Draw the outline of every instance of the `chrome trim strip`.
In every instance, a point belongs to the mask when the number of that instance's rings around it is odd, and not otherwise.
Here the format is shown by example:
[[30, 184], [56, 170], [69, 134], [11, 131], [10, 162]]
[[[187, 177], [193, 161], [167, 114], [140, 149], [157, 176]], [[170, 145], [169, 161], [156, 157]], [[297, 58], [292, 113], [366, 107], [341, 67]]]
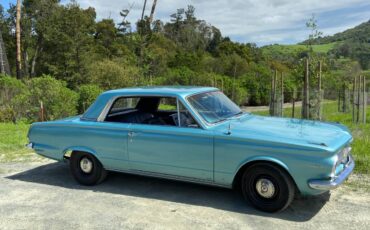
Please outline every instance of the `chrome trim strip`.
[[218, 184], [208, 180], [205, 180], [187, 177], [178, 176], [160, 173], [150, 172], [138, 170], [124, 170], [112, 169], [106, 168], [106, 170], [135, 175], [151, 177], [165, 179], [177, 181], [193, 183], [202, 185], [206, 185], [218, 187], [227, 188], [232, 188], [232, 185], [230, 185]]
[[347, 179], [352, 172], [355, 166], [355, 163], [351, 155], [349, 155], [349, 160], [343, 171], [337, 176], [332, 178], [331, 180], [325, 180], [315, 179], [309, 180], [308, 184], [310, 188], [316, 189], [319, 190], [328, 190], [337, 188], [340, 185]]

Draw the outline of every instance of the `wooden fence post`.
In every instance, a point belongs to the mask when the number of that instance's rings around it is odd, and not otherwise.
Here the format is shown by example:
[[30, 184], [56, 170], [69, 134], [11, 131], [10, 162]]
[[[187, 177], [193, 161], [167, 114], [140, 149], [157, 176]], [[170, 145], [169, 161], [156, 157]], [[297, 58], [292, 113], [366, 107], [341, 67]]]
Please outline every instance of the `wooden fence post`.
[[44, 102], [40, 101], [40, 108], [39, 115], [39, 119], [42, 123], [44, 120], [44, 108], [43, 103]]
[[322, 62], [320, 59], [319, 63], [319, 67], [318, 80], [318, 91], [319, 95], [318, 104], [318, 112], [319, 120], [323, 119], [322, 118], [322, 108], [321, 104], [323, 99], [323, 93], [321, 89], [322, 87]]
[[293, 91], [292, 100], [292, 118], [296, 117], [295, 116], [295, 106], [296, 94], [296, 90], [294, 87]]
[[308, 119], [309, 117], [309, 60], [307, 57], [305, 60], [305, 64], [304, 81], [303, 99], [302, 112], [302, 116], [304, 119]]
[[357, 76], [354, 76], [353, 82], [352, 95], [352, 100], [353, 98], [352, 105], [352, 122], [355, 123], [356, 121], [355, 117], [356, 113], [356, 94], [355, 92], [356, 88]]
[[367, 102], [366, 87], [366, 79], [364, 75], [363, 78], [363, 93], [362, 91], [363, 95], [363, 106], [362, 104], [363, 109], [363, 113], [362, 115], [363, 119], [363, 123], [366, 124], [366, 108]]
[[281, 72], [281, 97], [280, 112], [280, 116], [283, 117], [283, 113], [284, 97], [284, 87], [283, 76], [283, 72]]

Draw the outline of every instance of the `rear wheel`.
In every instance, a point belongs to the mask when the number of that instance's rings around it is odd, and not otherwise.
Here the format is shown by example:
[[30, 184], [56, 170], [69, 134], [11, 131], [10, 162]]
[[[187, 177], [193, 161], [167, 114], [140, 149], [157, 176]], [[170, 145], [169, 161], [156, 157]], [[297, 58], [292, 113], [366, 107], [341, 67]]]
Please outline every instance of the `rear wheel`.
[[71, 157], [70, 160], [70, 168], [71, 172], [74, 177], [80, 184], [87, 185], [95, 185], [101, 183], [106, 177], [107, 173], [106, 171], [98, 160], [92, 155], [88, 153], [82, 152], [74, 152]]
[[258, 163], [248, 168], [244, 173], [242, 179], [242, 192], [244, 197], [255, 207], [260, 210], [267, 212], [275, 212], [283, 210], [289, 206], [292, 201], [294, 197], [295, 189], [294, 183], [290, 177], [285, 171], [274, 165], [267, 163]]

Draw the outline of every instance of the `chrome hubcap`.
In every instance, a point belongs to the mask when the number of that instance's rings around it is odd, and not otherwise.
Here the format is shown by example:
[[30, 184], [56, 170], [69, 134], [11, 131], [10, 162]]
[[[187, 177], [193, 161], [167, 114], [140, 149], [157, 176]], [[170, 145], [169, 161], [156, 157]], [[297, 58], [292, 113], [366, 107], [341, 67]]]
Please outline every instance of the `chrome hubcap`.
[[275, 193], [275, 187], [273, 183], [270, 180], [262, 178], [263, 179], [259, 179], [256, 184], [256, 189], [259, 195], [265, 198], [272, 198]]
[[86, 157], [85, 157], [83, 158], [82, 158], [80, 162], [80, 166], [81, 170], [85, 173], [90, 173], [92, 171], [93, 165], [92, 161]]

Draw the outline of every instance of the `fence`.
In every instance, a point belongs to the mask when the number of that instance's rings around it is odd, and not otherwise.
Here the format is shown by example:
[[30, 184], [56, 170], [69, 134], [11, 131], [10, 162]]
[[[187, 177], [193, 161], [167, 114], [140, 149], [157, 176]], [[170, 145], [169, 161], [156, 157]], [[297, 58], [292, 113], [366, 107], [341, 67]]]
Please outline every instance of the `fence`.
[[[307, 114], [305, 114], [303, 101], [305, 93], [302, 91], [283, 91], [281, 90], [273, 96], [270, 96], [270, 101], [268, 105], [260, 106], [252, 106], [248, 105], [242, 106], [243, 110], [254, 113], [279, 117], [302, 118], [313, 120], [332, 121], [340, 121], [341, 119], [345, 119], [349, 122], [358, 123], [365, 123], [370, 121], [369, 112], [367, 106], [370, 102], [370, 98], [363, 86], [356, 86], [356, 88], [351, 89], [329, 90], [312, 90], [311, 89], [307, 106]], [[250, 92], [248, 97], [252, 97], [258, 92]]]

